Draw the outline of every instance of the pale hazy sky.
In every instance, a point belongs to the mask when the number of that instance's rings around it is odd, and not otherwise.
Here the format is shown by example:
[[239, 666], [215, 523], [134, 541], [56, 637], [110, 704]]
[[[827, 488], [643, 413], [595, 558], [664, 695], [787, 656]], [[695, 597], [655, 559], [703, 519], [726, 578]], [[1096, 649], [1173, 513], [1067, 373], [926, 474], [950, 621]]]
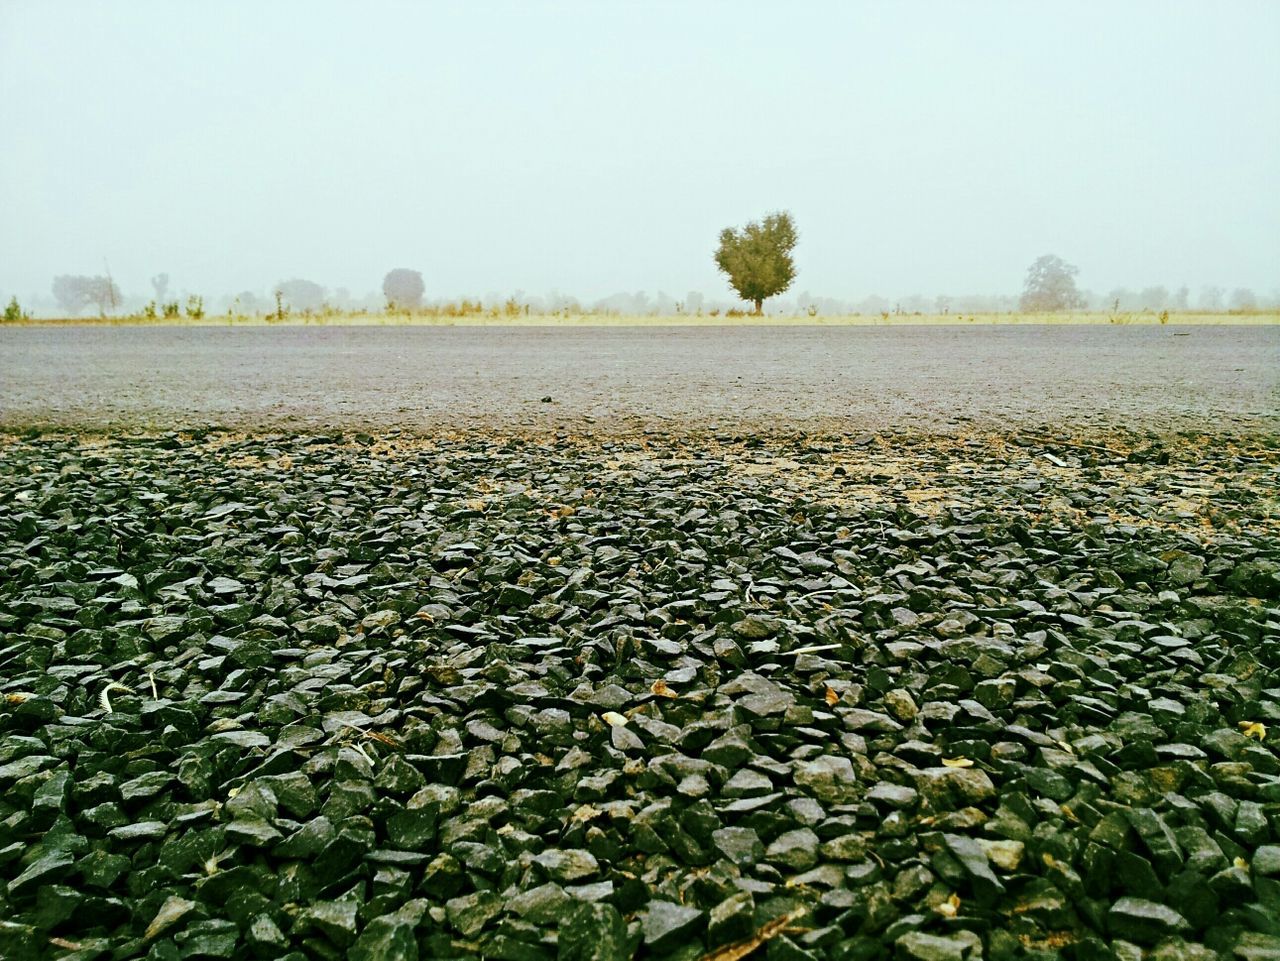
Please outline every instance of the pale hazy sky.
[[556, 289], [585, 298], [641, 289], [728, 295], [710, 257], [720, 229], [781, 208], [793, 211], [801, 232], [796, 290], [827, 296], [1018, 292], [1030, 260], [1051, 251], [1079, 265], [1082, 288], [1159, 285], [1280, 287], [1280, 3], [1270, 2], [655, 2], [79, 2], [0, 0], [0, 292], [47, 294], [54, 273], [101, 273], [105, 259], [126, 293], [149, 293], [148, 277], [167, 270], [175, 288], [227, 294], [297, 276], [363, 294], [396, 265], [422, 270], [429, 297]]

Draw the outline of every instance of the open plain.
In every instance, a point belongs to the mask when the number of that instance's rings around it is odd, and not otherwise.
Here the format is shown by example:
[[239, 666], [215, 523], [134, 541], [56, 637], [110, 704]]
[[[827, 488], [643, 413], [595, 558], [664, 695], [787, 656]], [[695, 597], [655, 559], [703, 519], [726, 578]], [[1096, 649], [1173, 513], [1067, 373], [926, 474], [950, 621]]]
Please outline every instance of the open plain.
[[59, 426], [77, 429], [167, 429], [215, 424], [249, 430], [328, 426], [422, 430], [481, 426], [515, 429], [569, 426], [706, 428], [733, 425], [767, 431], [799, 428], [952, 430], [964, 426], [998, 429], [1043, 423], [1159, 429], [1193, 428], [1246, 429], [1272, 424], [1280, 401], [1280, 327], [1067, 326], [1013, 327], [955, 325], [922, 327], [507, 328], [503, 327], [140, 327], [44, 326], [0, 328], [0, 426]]
[[26, 327], [0, 330], [0, 958], [698, 959], [1260, 959], [1280, 956], [1280, 328], [1028, 328], [447, 329]]

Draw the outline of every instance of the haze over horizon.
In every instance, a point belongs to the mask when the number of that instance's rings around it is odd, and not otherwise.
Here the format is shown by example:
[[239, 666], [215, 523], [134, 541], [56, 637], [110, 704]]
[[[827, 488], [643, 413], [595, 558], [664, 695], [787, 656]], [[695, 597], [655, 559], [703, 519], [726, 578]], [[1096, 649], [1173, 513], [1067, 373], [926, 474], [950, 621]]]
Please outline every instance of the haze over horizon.
[[167, 271], [175, 289], [227, 295], [297, 276], [362, 295], [398, 266], [422, 271], [429, 299], [496, 292], [560, 290], [586, 300], [635, 289], [733, 299], [711, 259], [719, 229], [788, 208], [800, 227], [796, 291], [834, 298], [928, 294], [1016, 293], [1033, 258], [1050, 251], [1079, 266], [1081, 288], [1244, 286], [1266, 295], [1280, 287], [1280, 6], [1273, 3], [879, 4], [848, 4], [503, 2], [476, 4], [229, 2], [211, 5], [6, 1], [0, 8], [0, 204], [9, 226], [0, 240], [0, 294], [47, 298], [54, 274], [111, 272], [127, 294], [148, 294], [150, 276]]

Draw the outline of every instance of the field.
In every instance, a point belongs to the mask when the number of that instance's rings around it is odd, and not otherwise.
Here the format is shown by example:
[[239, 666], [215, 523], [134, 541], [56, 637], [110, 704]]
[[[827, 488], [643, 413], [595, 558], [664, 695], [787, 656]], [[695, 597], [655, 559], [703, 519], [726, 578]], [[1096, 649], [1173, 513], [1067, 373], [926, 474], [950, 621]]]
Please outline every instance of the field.
[[1263, 959], [1280, 950], [1280, 327], [1175, 325], [757, 326], [699, 329], [13, 326], [0, 328], [0, 920], [0, 958], [627, 959]]
[[346, 427], [377, 434], [381, 429], [431, 430], [486, 426], [501, 430], [598, 427], [660, 430], [762, 430], [994, 429], [1049, 423], [1138, 429], [1244, 429], [1272, 423], [1280, 365], [1280, 327], [1040, 327], [742, 328], [320, 328], [262, 326], [238, 331], [209, 327], [0, 327], [0, 425], [106, 429], [222, 426], [247, 430]]
[[324, 310], [288, 313], [279, 321], [272, 315], [221, 314], [207, 315], [198, 320], [158, 318], [149, 319], [139, 315], [117, 315], [98, 317], [27, 319], [8, 326], [60, 326], [71, 325], [167, 327], [178, 326], [436, 326], [491, 327], [811, 327], [989, 326], [1123, 326], [1146, 325], [1187, 326], [1272, 326], [1280, 324], [1280, 312], [1266, 310], [1221, 312], [1173, 312], [1133, 311], [1053, 313], [892, 313], [843, 315], [801, 314], [792, 316], [709, 313], [626, 315], [589, 312], [525, 313], [477, 307], [465, 312], [454, 306], [411, 313]]

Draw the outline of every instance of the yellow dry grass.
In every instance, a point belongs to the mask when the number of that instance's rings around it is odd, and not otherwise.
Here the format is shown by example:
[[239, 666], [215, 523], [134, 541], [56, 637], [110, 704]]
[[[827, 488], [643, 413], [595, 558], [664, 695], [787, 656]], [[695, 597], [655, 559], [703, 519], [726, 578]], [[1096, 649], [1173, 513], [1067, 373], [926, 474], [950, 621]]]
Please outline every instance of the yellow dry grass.
[[90, 325], [95, 326], [180, 326], [184, 327], [233, 326], [260, 327], [270, 326], [369, 327], [673, 327], [778, 326], [793, 327], [1034, 326], [1038, 325], [1137, 326], [1155, 325], [1268, 326], [1280, 325], [1280, 311], [1155, 313], [1143, 312], [988, 313], [799, 316], [619, 315], [572, 313], [516, 315], [477, 313], [454, 317], [441, 313], [354, 313], [296, 314], [279, 321], [272, 317], [237, 315], [207, 316], [200, 320], [134, 317], [31, 319], [4, 326]]

